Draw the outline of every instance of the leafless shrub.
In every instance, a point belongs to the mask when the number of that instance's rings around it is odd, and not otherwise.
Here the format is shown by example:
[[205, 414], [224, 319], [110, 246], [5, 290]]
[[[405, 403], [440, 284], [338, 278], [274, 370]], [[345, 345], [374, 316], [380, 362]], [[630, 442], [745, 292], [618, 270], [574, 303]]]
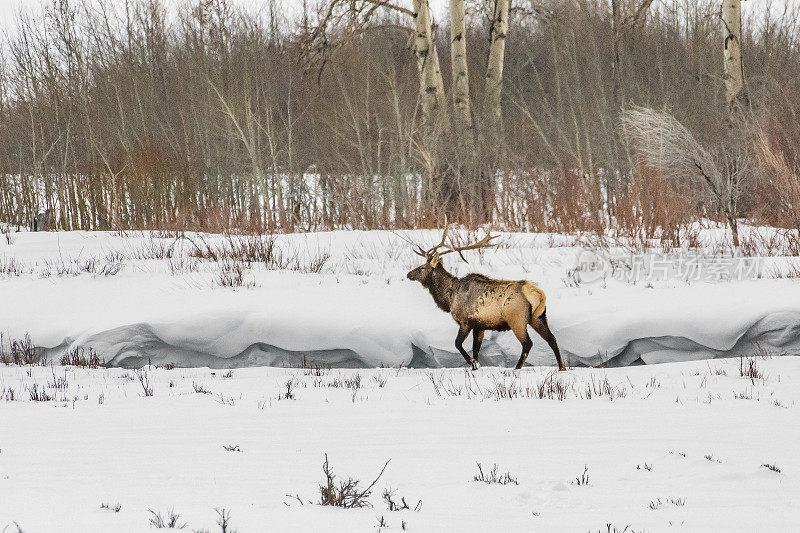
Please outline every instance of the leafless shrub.
[[474, 481], [490, 484], [495, 484], [506, 485], [510, 484], [519, 485], [519, 480], [507, 472], [500, 474], [498, 465], [495, 463], [491, 471], [485, 474], [479, 461], [477, 464], [478, 469], [478, 473], [473, 476]]
[[222, 380], [223, 379], [229, 379], [233, 377], [233, 373], [230, 369], [221, 375]]
[[740, 355], [740, 366], [739, 368], [741, 377], [745, 377], [750, 379], [752, 384], [755, 385], [755, 381], [760, 380], [764, 378], [763, 372], [759, 369], [756, 357], [756, 354], [749, 356]]
[[68, 365], [87, 368], [98, 368], [104, 365], [103, 364], [95, 351], [91, 348], [85, 350], [81, 347], [76, 346], [63, 354], [60, 360], [60, 365]]
[[684, 506], [686, 502], [686, 498], [674, 498], [670, 497], [665, 499], [657, 498], [656, 500], [652, 500], [648, 505], [649, 509], [655, 510], [659, 509], [664, 506], [669, 504], [680, 507]]
[[217, 284], [223, 287], [235, 288], [242, 287], [250, 288], [255, 286], [255, 281], [245, 281], [245, 273], [247, 269], [246, 265], [240, 261], [224, 259], [219, 265]]
[[1, 256], [0, 259], [0, 275], [7, 277], [18, 277], [26, 273], [30, 273], [30, 270], [25, 268], [24, 264], [14, 257]]
[[47, 386], [55, 390], [59, 390], [63, 391], [67, 389], [69, 385], [66, 370], [65, 368], [63, 376], [56, 376], [55, 366], [51, 366], [52, 380], [48, 382]]
[[238, 236], [227, 233], [223, 240], [210, 243], [200, 236], [200, 244], [190, 239], [194, 246], [191, 256], [216, 262], [226, 260], [248, 263], [261, 263], [270, 268], [282, 265], [280, 254], [276, 246], [276, 241], [273, 235]]
[[310, 367], [304, 367], [303, 373], [305, 376], [324, 377], [330, 369], [324, 369], [320, 367], [312, 366]]
[[308, 262], [304, 264], [301, 268], [295, 269], [307, 273], [320, 273], [330, 258], [330, 254], [327, 252], [322, 252], [317, 255], [310, 258]]
[[44, 401], [50, 401], [54, 398], [48, 394], [44, 387], [40, 389], [36, 383], [34, 383], [29, 390], [30, 400], [39, 402]]
[[390, 461], [391, 460], [387, 460], [379, 474], [367, 488], [363, 490], [358, 489], [360, 481], [349, 478], [343, 481], [336, 482], [336, 477], [329, 465], [327, 453], [325, 459], [323, 466], [323, 470], [325, 477], [324, 483], [319, 485], [320, 499], [319, 504], [325, 506], [332, 506], [346, 508], [355, 508], [372, 507], [368, 499], [374, 486], [383, 474]]
[[761, 466], [770, 470], [777, 473], [781, 473], [781, 469], [774, 464], [773, 464], [766, 463], [761, 465]]
[[171, 508], [166, 514], [166, 516], [162, 516], [161, 512], [158, 512], [148, 509], [150, 514], [149, 523], [151, 527], [160, 528], [179, 529], [183, 529], [187, 527], [187, 523], [181, 523], [180, 519], [181, 515], [175, 512]]
[[120, 262], [106, 262], [102, 266], [97, 273], [103, 276], [108, 277], [114, 276], [121, 272], [124, 267], [124, 263]]
[[16, 390], [12, 388], [8, 387], [8, 388], [4, 386], [0, 392], [0, 398], [7, 402], [14, 401], [17, 399], [16, 394]]
[[148, 370], [142, 369], [136, 369], [134, 372], [143, 390], [145, 397], [149, 397], [153, 396], [153, 388], [150, 383]]
[[645, 387], [648, 388], [658, 388], [662, 387], [660, 382], [655, 376], [651, 376], [650, 381], [646, 382]]
[[295, 399], [294, 389], [296, 385], [296, 381], [291, 377], [284, 385], [284, 390], [278, 397], [279, 400], [284, 399], [291, 400]]
[[171, 259], [174, 255], [174, 243], [167, 243], [164, 239], [156, 238], [154, 233], [148, 234], [149, 239], [139, 248], [133, 251], [132, 256], [137, 259], [144, 260], [156, 260]]
[[237, 445], [224, 445], [223, 447], [226, 451], [233, 452], [242, 452], [241, 448]]
[[[395, 494], [396, 491], [388, 488], [383, 491], [382, 497], [387, 505], [389, 511], [400, 511], [410, 509], [410, 507], [403, 496], [397, 501]], [[417, 512], [422, 509], [422, 500], [420, 499], [414, 507], [413, 510]]]
[[231, 510], [224, 508], [216, 508], [215, 511], [218, 516], [217, 524], [220, 528], [220, 533], [236, 533], [236, 531], [232, 529], [230, 525], [231, 515]]
[[721, 465], [722, 461], [716, 458], [711, 454], [707, 454], [703, 457], [707, 460]]
[[212, 394], [210, 390], [206, 389], [202, 383], [199, 383], [195, 381], [194, 380], [192, 384], [194, 392], [201, 394]]
[[609, 523], [605, 524], [605, 530], [599, 529], [597, 533], [638, 533], [636, 530], [632, 529], [630, 524], [626, 525], [621, 529], [616, 526]]
[[763, 171], [763, 181], [768, 197], [764, 203], [769, 206], [770, 214], [767, 218], [771, 224], [786, 225], [800, 230], [800, 151], [797, 146], [800, 139], [800, 129], [797, 125], [797, 105], [798, 87], [795, 83], [793, 87], [784, 88], [780, 97], [776, 98], [775, 105], [767, 108], [756, 135], [756, 151], [759, 163]]
[[104, 502], [105, 503], [101, 503], [100, 508], [112, 511], [116, 513], [119, 513], [122, 507], [121, 503], [111, 504]]
[[351, 377], [344, 379], [344, 387], [355, 390], [356, 389], [360, 389], [362, 384], [362, 379], [360, 373], [356, 373]]
[[217, 398], [216, 401], [222, 405], [233, 406], [235, 406], [235, 399], [231, 396], [225, 396], [224, 394], [220, 393]]
[[330, 388], [347, 388], [355, 391], [361, 388], [362, 384], [362, 379], [360, 373], [357, 373], [349, 377], [344, 377], [340, 375], [328, 381], [326, 386]]
[[582, 473], [582, 474], [572, 480], [571, 483], [578, 486], [585, 486], [590, 485], [590, 480], [588, 474], [588, 467], [586, 464]]
[[652, 464], [648, 464], [646, 461], [643, 465], [637, 465], [637, 470], [641, 470], [652, 471]]
[[172, 275], [179, 275], [199, 271], [199, 262], [195, 259], [191, 257], [183, 255], [176, 255], [167, 259], [167, 267]]
[[[753, 391], [751, 390], [746, 389], [743, 391], [738, 393], [734, 391], [734, 399], [747, 400], [752, 400], [753, 398]], [[758, 396], [755, 400], [759, 400]]]
[[10, 342], [10, 352], [9, 357], [12, 364], [20, 366], [44, 364], [44, 358], [39, 355], [27, 331], [21, 339], [12, 339]]
[[643, 107], [633, 107], [624, 111], [621, 118], [624, 132], [633, 145], [642, 165], [658, 171], [677, 182], [688, 181], [697, 190], [707, 192], [716, 206], [724, 215], [732, 231], [734, 247], [740, 246], [737, 221], [741, 210], [740, 202], [747, 186], [754, 176], [751, 154], [745, 143], [729, 144], [717, 154], [713, 154], [701, 145], [690, 131], [671, 115], [665, 112]]
[[785, 264], [781, 267], [776, 266], [768, 273], [769, 277], [776, 279], [800, 279], [800, 262], [792, 261]]
[[3, 364], [8, 365], [13, 363], [13, 359], [10, 354], [5, 352], [4, 343], [4, 337], [2, 333], [0, 333], [0, 363]]

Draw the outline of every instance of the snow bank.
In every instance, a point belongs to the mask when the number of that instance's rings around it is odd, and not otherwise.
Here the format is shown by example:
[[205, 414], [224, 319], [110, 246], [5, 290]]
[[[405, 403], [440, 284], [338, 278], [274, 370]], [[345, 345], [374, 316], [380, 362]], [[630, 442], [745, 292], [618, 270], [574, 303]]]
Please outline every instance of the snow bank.
[[[418, 262], [399, 236], [386, 232], [339, 232], [277, 237], [275, 246], [298, 257], [330, 256], [319, 274], [252, 266], [245, 274], [249, 288], [229, 289], [217, 285], [220, 264], [191, 257], [191, 247], [173, 237], [139, 233], [122, 236], [106, 233], [68, 233], [14, 234], [13, 244], [0, 243], [0, 266], [13, 259], [23, 272], [0, 274], [0, 327], [5, 343], [28, 332], [35, 343], [54, 359], [73, 346], [92, 348], [111, 365], [138, 366], [148, 362], [189, 367], [295, 366], [301, 363], [349, 368], [408, 365], [414, 367], [463, 366], [453, 344], [457, 329], [450, 316], [438, 310], [423, 287], [405, 279], [405, 272]], [[473, 270], [501, 277], [536, 281], [548, 294], [548, 318], [566, 359], [573, 365], [618, 366], [736, 356], [762, 348], [777, 354], [800, 354], [800, 283], [782, 278], [719, 282], [682, 282], [670, 279], [652, 284], [631, 284], [609, 279], [600, 284], [576, 284], [569, 275], [583, 250], [574, 246], [553, 246], [554, 236], [507, 235], [513, 246], [473, 257], [470, 266], [448, 258], [448, 268], [461, 275]], [[511, 333], [487, 333], [480, 355], [483, 365], [512, 366], [519, 357], [520, 345]], [[546, 344], [532, 332], [535, 344], [528, 363], [551, 366], [555, 359]], [[172, 247], [173, 258], [151, 258], [141, 251]], [[115, 275], [104, 276], [99, 265], [117, 261], [122, 269]], [[435, 232], [407, 232], [407, 237], [420, 241], [433, 241]], [[82, 272], [80, 264], [91, 261], [98, 264]], [[74, 263], [76, 273], [57, 275]], [[203, 236], [209, 242], [221, 237]]]

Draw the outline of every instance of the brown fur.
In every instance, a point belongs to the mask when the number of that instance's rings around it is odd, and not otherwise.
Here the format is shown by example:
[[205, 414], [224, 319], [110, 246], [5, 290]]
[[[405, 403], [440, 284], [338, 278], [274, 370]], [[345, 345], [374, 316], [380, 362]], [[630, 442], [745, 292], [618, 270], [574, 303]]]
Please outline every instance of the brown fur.
[[[560, 371], [564, 367], [556, 341], [547, 324], [546, 315], [546, 300], [544, 292], [531, 282], [493, 279], [480, 274], [469, 274], [459, 279], [445, 270], [438, 255], [433, 255], [421, 266], [407, 273], [408, 279], [418, 281], [427, 288], [440, 308], [450, 313], [460, 327], [456, 342], [456, 347], [468, 363], [477, 368], [479, 350], [485, 330], [512, 330], [522, 344], [522, 353], [516, 367], [521, 369], [533, 344], [527, 331], [527, 326], [531, 325], [553, 349]], [[469, 357], [462, 344], [471, 331], [473, 332], [473, 357]]]

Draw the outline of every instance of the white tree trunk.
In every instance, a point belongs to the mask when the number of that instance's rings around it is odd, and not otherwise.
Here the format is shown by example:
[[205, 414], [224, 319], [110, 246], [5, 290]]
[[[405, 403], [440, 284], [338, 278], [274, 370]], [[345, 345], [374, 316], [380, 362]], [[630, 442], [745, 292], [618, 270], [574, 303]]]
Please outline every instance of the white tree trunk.
[[423, 122], [429, 126], [438, 120], [444, 98], [444, 91], [438, 56], [433, 35], [432, 18], [428, 0], [413, 0], [413, 5], [415, 24], [414, 49], [418, 62], [420, 81], [420, 94]]
[[465, 0], [450, 0], [451, 36], [452, 91], [455, 115], [454, 120], [455, 131], [459, 137], [468, 142], [468, 137], [472, 138], [472, 125], [473, 127], [471, 104], [469, 90], [469, 83], [466, 44], [465, 5]]
[[743, 95], [744, 79], [742, 60], [741, 0], [723, 0], [722, 9], [722, 17], [724, 37], [724, 77], [726, 92], [726, 101], [730, 109], [736, 108]]
[[496, 132], [501, 122], [501, 98], [504, 61], [505, 41], [508, 28], [509, 0], [495, 0], [492, 24], [490, 30], [490, 40], [489, 53], [485, 83], [484, 114], [490, 131]]

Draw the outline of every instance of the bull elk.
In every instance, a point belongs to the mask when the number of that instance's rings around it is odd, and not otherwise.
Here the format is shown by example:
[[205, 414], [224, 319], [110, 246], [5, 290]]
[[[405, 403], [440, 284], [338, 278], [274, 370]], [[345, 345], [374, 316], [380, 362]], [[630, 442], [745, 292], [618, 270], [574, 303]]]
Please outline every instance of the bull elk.
[[[531, 282], [500, 280], [474, 273], [458, 278], [444, 269], [441, 259], [443, 255], [455, 252], [466, 262], [462, 252], [477, 249], [494, 246], [491, 242], [496, 236], [487, 235], [478, 242], [459, 247], [454, 245], [452, 239], [447, 243], [449, 226], [446, 224], [440, 243], [426, 251], [416, 244], [414, 252], [426, 259], [424, 264], [408, 272], [407, 279], [418, 281], [429, 291], [438, 307], [451, 314], [460, 327], [454, 345], [474, 370], [478, 368], [478, 357], [485, 330], [504, 331], [511, 329], [522, 345], [522, 352], [515, 369], [521, 369], [533, 345], [527, 330], [529, 324], [548, 344], [554, 352], [560, 370], [565, 370], [556, 340], [547, 323], [544, 292]], [[473, 358], [464, 350], [463, 342], [471, 331], [473, 335]]]

